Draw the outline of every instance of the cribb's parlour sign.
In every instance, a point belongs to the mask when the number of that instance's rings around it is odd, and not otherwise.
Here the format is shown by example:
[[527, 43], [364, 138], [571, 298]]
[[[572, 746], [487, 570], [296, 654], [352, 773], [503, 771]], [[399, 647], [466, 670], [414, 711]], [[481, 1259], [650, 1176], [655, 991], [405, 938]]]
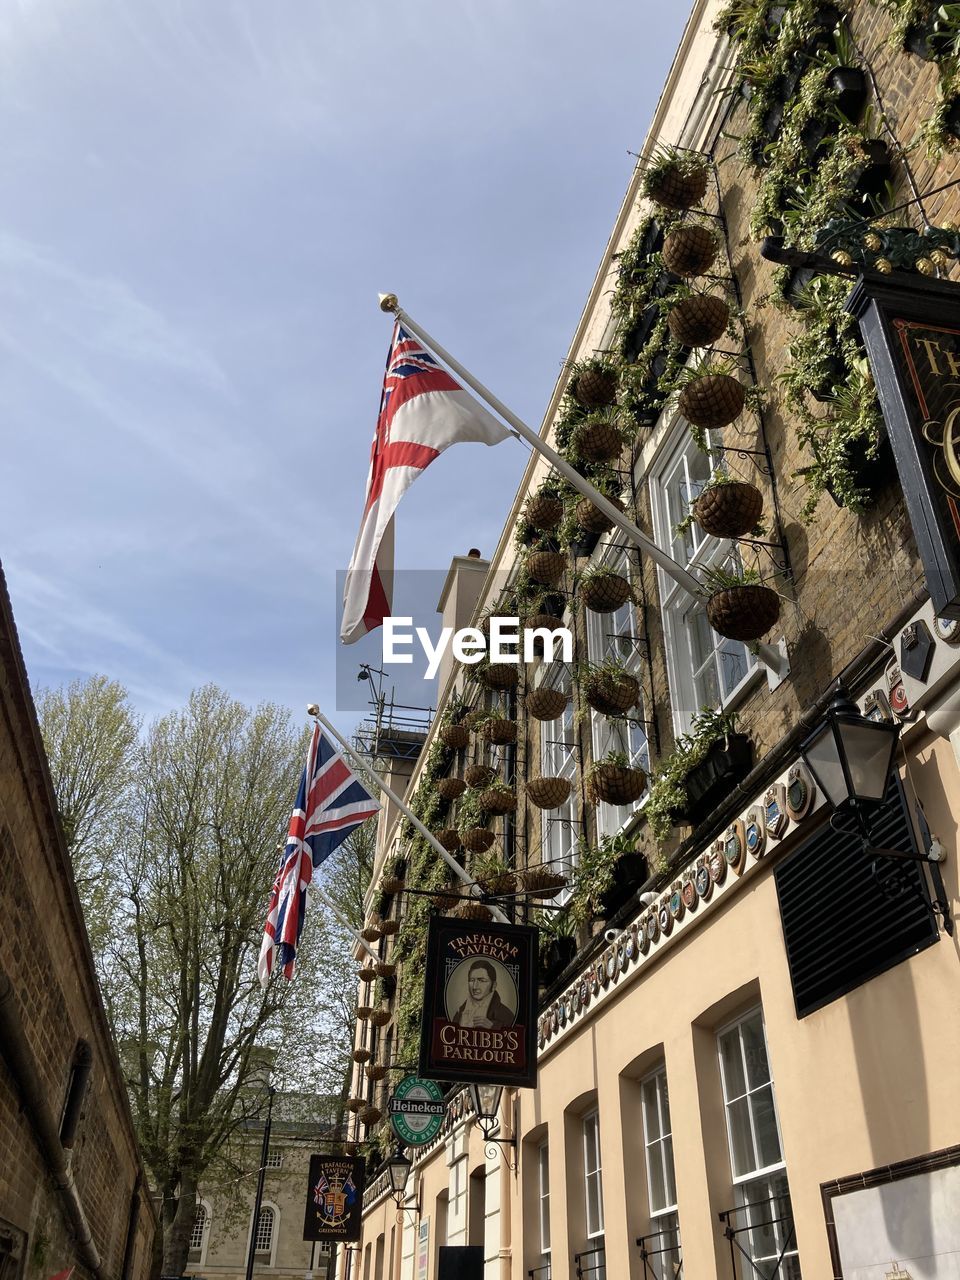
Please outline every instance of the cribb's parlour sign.
[[873, 372], [892, 450], [935, 612], [944, 618], [960, 618], [960, 285], [904, 275], [879, 278], [868, 276], [858, 281], [846, 306], [859, 320]]
[[536, 1015], [538, 931], [530, 927], [433, 917], [429, 926], [419, 1074], [427, 1078], [533, 1087], [536, 1082]]

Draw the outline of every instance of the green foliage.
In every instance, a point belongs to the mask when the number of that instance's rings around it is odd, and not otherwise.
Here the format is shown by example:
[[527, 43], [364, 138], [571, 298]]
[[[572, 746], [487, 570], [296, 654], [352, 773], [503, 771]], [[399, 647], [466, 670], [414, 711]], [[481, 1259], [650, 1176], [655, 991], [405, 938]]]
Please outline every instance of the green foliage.
[[687, 800], [685, 780], [691, 769], [703, 760], [715, 742], [737, 731], [737, 714], [704, 707], [693, 719], [690, 732], [678, 737], [671, 752], [660, 760], [655, 775], [650, 781], [648, 798], [644, 810], [651, 831], [658, 845], [663, 845], [669, 837], [674, 823], [674, 816], [684, 808]]
[[580, 927], [585, 925], [600, 912], [603, 898], [612, 888], [616, 863], [622, 857], [636, 855], [635, 845], [632, 839], [623, 833], [612, 836], [605, 835], [594, 845], [582, 837], [578, 845], [579, 853], [574, 875], [572, 893], [567, 907], [571, 924]]

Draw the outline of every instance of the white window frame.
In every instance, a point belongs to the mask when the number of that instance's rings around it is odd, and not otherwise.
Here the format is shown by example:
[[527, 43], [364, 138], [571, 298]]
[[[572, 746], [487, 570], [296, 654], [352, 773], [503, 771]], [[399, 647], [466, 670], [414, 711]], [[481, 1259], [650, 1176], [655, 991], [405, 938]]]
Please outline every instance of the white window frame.
[[[661, 1065], [640, 1081], [649, 1213], [652, 1234], [659, 1233], [661, 1237], [659, 1248], [665, 1252], [654, 1254], [653, 1269], [664, 1277], [672, 1274], [668, 1268], [679, 1262], [679, 1219], [675, 1194], [672, 1202], [657, 1206], [654, 1202], [654, 1164], [659, 1164], [661, 1184], [665, 1189], [672, 1184], [675, 1193], [676, 1185], [668, 1089], [665, 1065]], [[657, 1129], [655, 1136], [651, 1134], [650, 1112], [656, 1109]], [[675, 1247], [667, 1252], [666, 1242], [671, 1232], [676, 1242]]]
[[[563, 713], [553, 721], [540, 722], [540, 769], [543, 776], [556, 776], [568, 779], [572, 785], [568, 799], [559, 808], [541, 811], [541, 862], [554, 868], [570, 880], [579, 860], [579, 837], [581, 830], [578, 813], [577, 790], [577, 759], [571, 672], [565, 664], [541, 664], [535, 676], [535, 687], [560, 689], [569, 696]], [[557, 905], [563, 905], [571, 895], [573, 889], [568, 887], [556, 899]]]
[[[599, 1112], [597, 1108], [583, 1114], [582, 1123], [585, 1223], [585, 1231], [586, 1237], [593, 1247], [603, 1246], [604, 1238], [604, 1213], [602, 1179], [602, 1159], [600, 1139]], [[591, 1169], [589, 1155], [591, 1130], [593, 1135], [593, 1143], [596, 1154], [596, 1167]], [[596, 1221], [591, 1223], [591, 1184], [595, 1189]]]
[[[274, 1202], [264, 1199], [261, 1204], [260, 1214], [269, 1209], [273, 1213], [270, 1247], [269, 1251], [254, 1248], [254, 1256], [259, 1262], [260, 1266], [274, 1267], [281, 1216], [279, 1206]], [[250, 1226], [247, 1243], [248, 1251], [251, 1238], [255, 1235], [257, 1223], [254, 1216], [254, 1211], [251, 1207]]]
[[537, 1167], [538, 1189], [538, 1224], [541, 1261], [542, 1266], [549, 1267], [551, 1259], [551, 1242], [549, 1209], [550, 1195], [549, 1172], [549, 1144], [545, 1142], [538, 1147]]
[[[202, 1211], [204, 1215], [200, 1245], [194, 1245], [193, 1240], [196, 1229], [196, 1216], [192, 1229], [188, 1249], [188, 1265], [202, 1266], [205, 1264], [212, 1217], [212, 1206], [210, 1201], [204, 1197], [198, 1201], [196, 1213], [197, 1217]], [[190, 1258], [190, 1254], [197, 1254], [195, 1258]]]
[[271, 1150], [268, 1152], [265, 1169], [280, 1169], [283, 1165], [283, 1152], [279, 1150]]
[[[762, 1007], [757, 1005], [717, 1031], [717, 1048], [720, 1068], [730, 1170], [739, 1209], [771, 1198], [776, 1180], [787, 1181], [780, 1124]], [[754, 1167], [738, 1174], [735, 1169], [735, 1148], [731, 1110], [736, 1103], [746, 1099], [752, 1146], [756, 1158], [759, 1152], [756, 1130], [753, 1099], [768, 1088], [770, 1096], [780, 1157], [778, 1161]], [[743, 1246], [757, 1264], [775, 1260], [783, 1250], [783, 1257], [798, 1263], [799, 1256], [796, 1241], [791, 1248], [783, 1248], [784, 1225], [778, 1224], [770, 1228], [759, 1228], [771, 1236], [771, 1243], [766, 1252], [756, 1251], [753, 1227], [742, 1236]], [[767, 1080], [751, 1086], [743, 1033], [744, 1025], [758, 1020], [767, 1065]], [[723, 1041], [733, 1033], [737, 1034], [745, 1092], [731, 1096], [731, 1087], [724, 1064]], [[753, 1215], [746, 1211], [741, 1225], [747, 1225], [755, 1215], [762, 1222], [763, 1214]]]
[[[712, 656], [698, 666], [691, 645], [691, 629], [686, 620], [692, 612], [700, 613], [705, 606], [697, 606], [689, 594], [658, 566], [659, 590], [674, 728], [678, 735], [689, 732], [693, 718], [705, 704], [696, 691], [696, 679], [712, 658], [713, 675], [720, 694], [717, 706], [730, 709], [763, 674], [756, 658], [743, 643], [724, 639], [714, 632]], [[688, 459], [699, 452], [685, 426], [668, 434], [648, 473], [655, 543], [693, 572], [702, 567], [720, 567], [731, 558], [731, 542], [703, 534], [694, 523], [682, 547], [678, 546], [673, 529], [685, 513], [669, 511], [666, 487], [668, 478], [682, 461], [687, 479], [687, 490], [691, 497], [703, 487], [697, 480], [690, 481]], [[736, 684], [723, 691], [719, 656], [725, 650], [745, 661], [746, 672]], [[711, 476], [718, 469], [706, 454]]]

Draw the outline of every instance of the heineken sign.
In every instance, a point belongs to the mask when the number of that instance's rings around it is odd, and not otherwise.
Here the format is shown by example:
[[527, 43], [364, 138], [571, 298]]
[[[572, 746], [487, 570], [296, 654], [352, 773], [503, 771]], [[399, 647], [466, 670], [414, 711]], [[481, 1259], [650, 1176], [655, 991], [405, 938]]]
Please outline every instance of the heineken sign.
[[877, 387], [879, 399], [933, 608], [938, 617], [960, 619], [960, 285], [911, 276], [861, 277], [846, 306], [858, 319]]
[[431, 1142], [438, 1134], [445, 1118], [446, 1108], [440, 1086], [433, 1081], [410, 1075], [400, 1081], [389, 1101], [388, 1110], [393, 1131], [402, 1142], [408, 1145], [421, 1145]]

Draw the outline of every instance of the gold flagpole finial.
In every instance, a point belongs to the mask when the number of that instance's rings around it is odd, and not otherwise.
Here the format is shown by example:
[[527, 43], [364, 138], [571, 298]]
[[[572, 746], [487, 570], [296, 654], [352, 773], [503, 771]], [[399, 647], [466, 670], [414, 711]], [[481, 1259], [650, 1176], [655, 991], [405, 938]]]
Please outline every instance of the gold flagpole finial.
[[378, 295], [380, 309], [384, 312], [396, 312], [399, 308], [399, 302], [396, 294], [390, 293]]
[[320, 709], [317, 703], [308, 703], [306, 709], [309, 716], [315, 717], [319, 715]]

